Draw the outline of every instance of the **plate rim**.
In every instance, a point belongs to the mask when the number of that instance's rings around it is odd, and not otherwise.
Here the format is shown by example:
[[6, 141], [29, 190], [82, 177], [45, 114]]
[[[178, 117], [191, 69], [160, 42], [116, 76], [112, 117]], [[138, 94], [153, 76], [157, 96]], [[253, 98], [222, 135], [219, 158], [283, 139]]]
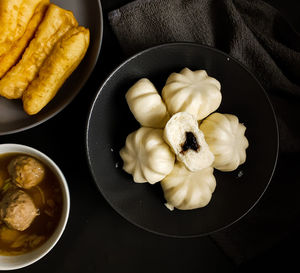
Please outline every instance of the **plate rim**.
[[[85, 128], [85, 150], [90, 172], [91, 173], [95, 184], [100, 193], [112, 208], [115, 211], [124, 219], [135, 226], [154, 234], [166, 237], [175, 238], [195, 238], [214, 234], [227, 228], [236, 223], [246, 216], [258, 203], [268, 188], [271, 182], [276, 169], [279, 153], [279, 130], [277, 116], [269, 96], [265, 89], [256, 77], [250, 70], [248, 67], [234, 57], [214, 47], [195, 42], [169, 42], [163, 43], [142, 50], [132, 55], [119, 64], [107, 77], [100, 86], [94, 97], [90, 106]], [[254, 203], [240, 216], [226, 225], [216, 229], [198, 234], [181, 235], [169, 234], [151, 229], [133, 221], [123, 214], [120, 209], [111, 202], [97, 181], [97, 178], [92, 167], [92, 163], [90, 155], [89, 140], [89, 132], [90, 124], [94, 108], [99, 96], [106, 85], [114, 75], [117, 72], [130, 61], [152, 50], [157, 50], [162, 47], [172, 47], [174, 46], [193, 46], [210, 50], [231, 59], [249, 74], [261, 89], [270, 107], [275, 127], [276, 137], [276, 152], [273, 160], [272, 169], [270, 173], [270, 176], [264, 188], [264, 189]]]
[[103, 40], [103, 11], [101, 3], [101, 0], [95, 0], [98, 4], [99, 11], [100, 17], [100, 22], [99, 35], [100, 33], [99, 40], [99, 45], [96, 53], [96, 57], [92, 64], [90, 73], [88, 75], [85, 80], [80, 83], [77, 93], [70, 98], [70, 100], [57, 110], [40, 120], [31, 124], [15, 129], [10, 130], [5, 132], [0, 132], [0, 136], [4, 136], [16, 133], [22, 132], [35, 127], [49, 120], [58, 114], [66, 108], [75, 98], [77, 96], [88, 81], [90, 79], [91, 75], [93, 72], [99, 59], [101, 49]]

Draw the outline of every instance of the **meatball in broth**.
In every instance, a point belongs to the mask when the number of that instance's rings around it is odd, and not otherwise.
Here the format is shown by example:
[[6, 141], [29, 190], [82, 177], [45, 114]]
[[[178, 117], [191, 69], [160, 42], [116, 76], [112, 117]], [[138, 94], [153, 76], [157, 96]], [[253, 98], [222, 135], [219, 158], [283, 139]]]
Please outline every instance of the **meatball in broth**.
[[21, 190], [17, 189], [12, 189], [5, 194], [0, 204], [0, 216], [1, 218], [9, 228], [15, 229], [21, 231], [22, 231], [28, 228], [34, 219], [39, 213], [39, 210], [35, 206], [32, 199], [28, 194]]
[[61, 218], [63, 203], [63, 197], [59, 179], [53, 171], [47, 166], [34, 157], [24, 154], [10, 153], [0, 155], [0, 255], [19, 255], [34, 250], [45, 242], [54, 232]]
[[12, 160], [9, 164], [8, 167], [8, 171], [12, 179], [12, 182], [16, 184], [16, 186], [21, 187], [19, 188], [29, 189], [37, 185], [41, 182], [44, 177], [45, 171], [43, 166], [39, 161], [32, 157], [26, 156], [18, 156]]

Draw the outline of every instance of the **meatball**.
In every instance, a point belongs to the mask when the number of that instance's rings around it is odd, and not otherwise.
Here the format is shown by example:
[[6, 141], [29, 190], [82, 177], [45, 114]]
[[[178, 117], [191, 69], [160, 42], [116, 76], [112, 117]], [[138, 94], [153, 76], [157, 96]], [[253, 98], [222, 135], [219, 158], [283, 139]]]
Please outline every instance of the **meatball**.
[[22, 190], [18, 189], [14, 189], [7, 192], [4, 196], [0, 203], [0, 216], [3, 222], [10, 228], [17, 230], [22, 231], [26, 229], [30, 226], [32, 222], [39, 213], [39, 212], [30, 196]]
[[44, 177], [45, 171], [44, 166], [37, 160], [31, 157], [27, 156], [17, 156], [16, 158], [12, 159], [8, 166], [8, 171], [12, 178], [12, 182], [17, 186], [21, 188], [28, 189], [29, 189], [35, 186], [41, 182]]

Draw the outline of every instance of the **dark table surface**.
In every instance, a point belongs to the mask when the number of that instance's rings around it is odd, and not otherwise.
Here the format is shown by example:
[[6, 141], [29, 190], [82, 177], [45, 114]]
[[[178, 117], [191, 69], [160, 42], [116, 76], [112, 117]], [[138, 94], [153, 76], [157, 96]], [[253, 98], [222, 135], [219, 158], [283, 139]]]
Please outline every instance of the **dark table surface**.
[[[173, 272], [251, 272], [258, 269], [267, 270], [283, 267], [297, 265], [297, 253], [293, 252], [295, 241], [300, 243], [299, 236], [286, 236], [286, 240], [247, 263], [237, 267], [232, 263], [210, 237], [202, 237], [190, 239], [177, 239], [158, 236], [138, 228], [125, 220], [110, 207], [96, 187], [88, 167], [85, 152], [85, 133], [87, 116], [91, 103], [101, 84], [113, 69], [125, 58], [120, 49], [117, 41], [112, 32], [107, 19], [108, 12], [130, 1], [126, 0], [101, 0], [102, 4], [104, 20], [104, 32], [101, 53], [95, 69], [85, 86], [69, 106], [50, 120], [34, 128], [22, 132], [0, 137], [0, 143], [15, 143], [24, 144], [35, 148], [45, 153], [55, 161], [65, 174], [70, 189], [71, 203], [70, 217], [65, 231], [54, 249], [39, 261], [28, 267], [17, 271], [22, 272], [133, 272]], [[268, 2], [280, 10], [296, 29], [300, 32], [299, 0], [268, 0]]]

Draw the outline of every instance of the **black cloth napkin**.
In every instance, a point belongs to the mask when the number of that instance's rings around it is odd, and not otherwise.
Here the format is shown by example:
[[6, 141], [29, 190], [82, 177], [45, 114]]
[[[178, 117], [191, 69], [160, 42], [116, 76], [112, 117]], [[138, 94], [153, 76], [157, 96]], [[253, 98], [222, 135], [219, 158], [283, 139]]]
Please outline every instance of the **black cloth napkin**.
[[300, 123], [299, 109], [300, 105], [300, 36], [278, 11], [266, 3], [260, 0], [137, 0], [109, 13], [109, 21], [125, 54], [130, 55], [148, 47], [166, 42], [179, 41], [197, 42], [217, 48], [231, 55], [247, 66], [256, 76], [267, 91], [273, 104], [278, 119], [280, 135], [280, 152], [277, 167], [272, 182], [261, 200], [250, 213], [241, 220], [225, 230], [216, 233], [211, 236], [225, 252], [230, 257], [238, 264], [253, 258], [262, 253], [286, 238], [290, 234], [299, 230], [300, 224], [300, 197], [299, 199], [300, 185], [297, 170], [299, 166], [300, 144], [300, 131], [298, 127]]

